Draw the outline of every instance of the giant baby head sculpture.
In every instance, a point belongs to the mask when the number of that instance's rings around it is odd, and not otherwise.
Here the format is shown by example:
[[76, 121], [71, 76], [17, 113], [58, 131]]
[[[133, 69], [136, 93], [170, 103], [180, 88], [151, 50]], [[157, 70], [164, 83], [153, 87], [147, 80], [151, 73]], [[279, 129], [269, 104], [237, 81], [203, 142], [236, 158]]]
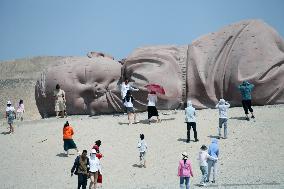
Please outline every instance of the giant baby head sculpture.
[[181, 46], [159, 46], [139, 48], [127, 57], [122, 67], [118, 62], [107, 57], [79, 58], [67, 58], [66, 64], [49, 69], [36, 84], [36, 100], [41, 115], [54, 115], [54, 101], [51, 94], [57, 82], [66, 93], [67, 105], [67, 114], [88, 114], [92, 111], [99, 113], [106, 113], [124, 111], [119, 94], [119, 85], [121, 80], [128, 78], [131, 84], [141, 89], [137, 92], [132, 93], [136, 101], [134, 105], [140, 111], [146, 110], [147, 98], [147, 91], [144, 86], [150, 83], [158, 84], [164, 87], [166, 95], [158, 95], [157, 109], [176, 109], [183, 103], [190, 99], [195, 107], [199, 108], [214, 107], [220, 98], [230, 101], [232, 105], [241, 105], [240, 95], [237, 86], [246, 79], [255, 85], [252, 102], [259, 105], [284, 103], [283, 85], [284, 81], [284, 42], [274, 29], [261, 21], [255, 20], [249, 20], [230, 25], [217, 32], [206, 35], [194, 41], [191, 45]]

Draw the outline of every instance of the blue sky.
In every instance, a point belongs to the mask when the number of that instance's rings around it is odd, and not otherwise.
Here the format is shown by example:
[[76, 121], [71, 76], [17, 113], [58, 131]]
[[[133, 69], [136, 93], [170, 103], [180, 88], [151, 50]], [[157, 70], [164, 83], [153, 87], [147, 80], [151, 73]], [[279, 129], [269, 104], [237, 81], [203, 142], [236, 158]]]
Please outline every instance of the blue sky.
[[192, 43], [191, 41], [204, 34], [215, 31], [228, 24], [246, 19], [262, 19], [277, 30], [283, 38], [284, 34], [284, 0], [278, 0], [165, 0], [64, 0], [0, 0], [0, 60], [8, 60], [26, 57], [41, 56], [85, 56], [88, 51], [98, 51], [105, 52], [112, 55], [117, 59], [123, 58], [132, 52], [135, 48], [147, 45], [152, 45], [175, 44], [180, 45]]

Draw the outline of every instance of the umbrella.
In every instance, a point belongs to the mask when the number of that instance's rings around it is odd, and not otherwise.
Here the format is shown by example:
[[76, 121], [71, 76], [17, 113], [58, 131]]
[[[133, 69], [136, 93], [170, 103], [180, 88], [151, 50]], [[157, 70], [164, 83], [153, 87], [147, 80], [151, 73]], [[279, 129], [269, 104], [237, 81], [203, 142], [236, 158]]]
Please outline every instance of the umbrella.
[[147, 90], [157, 92], [155, 93], [165, 94], [165, 91], [163, 87], [157, 84], [149, 84], [145, 86], [147, 89]]

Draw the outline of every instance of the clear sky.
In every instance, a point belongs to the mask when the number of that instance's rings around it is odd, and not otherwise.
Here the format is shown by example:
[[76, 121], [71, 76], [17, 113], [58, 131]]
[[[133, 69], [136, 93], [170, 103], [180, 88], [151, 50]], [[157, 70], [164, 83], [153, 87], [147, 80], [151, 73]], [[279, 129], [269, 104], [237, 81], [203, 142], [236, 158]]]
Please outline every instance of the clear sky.
[[284, 34], [284, 0], [0, 0], [0, 60], [8, 60], [26, 57], [39, 56], [85, 56], [88, 51], [98, 51], [105, 52], [112, 55], [117, 59], [123, 58], [132, 52], [135, 48], [147, 45], [154, 45], [175, 44], [179, 45], [192, 43], [191, 41], [204, 34], [215, 31], [228, 24], [246, 19], [262, 19], [277, 30], [283, 38]]

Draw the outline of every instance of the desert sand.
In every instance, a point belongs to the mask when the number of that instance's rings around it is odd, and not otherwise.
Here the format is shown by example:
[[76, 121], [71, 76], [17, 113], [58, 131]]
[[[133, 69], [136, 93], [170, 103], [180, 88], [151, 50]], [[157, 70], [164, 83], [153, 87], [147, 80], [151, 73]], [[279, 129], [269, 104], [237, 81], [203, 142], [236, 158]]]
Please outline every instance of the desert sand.
[[[75, 132], [74, 139], [80, 151], [84, 149], [90, 150], [95, 140], [102, 140], [101, 152], [106, 156], [102, 159], [103, 173], [103, 189], [170, 189], [179, 188], [179, 179], [177, 175], [177, 165], [183, 151], [187, 152], [192, 163], [194, 176], [191, 180], [191, 188], [197, 188], [201, 175], [198, 164], [197, 155], [202, 144], [209, 145], [212, 137], [217, 135], [218, 111], [214, 109], [197, 110], [197, 125], [199, 142], [186, 143], [186, 126], [184, 122], [184, 110], [170, 111], [160, 111], [162, 122], [148, 125], [145, 120], [148, 114], [142, 113], [137, 114], [140, 123], [129, 126], [126, 115], [115, 116], [111, 115], [105, 115], [89, 117], [85, 116], [72, 116], [62, 119], [51, 118], [47, 119], [30, 120], [27, 116], [23, 122], [15, 122], [16, 134], [7, 134], [7, 125], [6, 120], [2, 119], [0, 129], [1, 158], [0, 165], [0, 188], [77, 188], [77, 176], [70, 177], [70, 170], [77, 154], [74, 150], [69, 157], [64, 157], [62, 134], [63, 125], [67, 119], [73, 127]], [[283, 125], [284, 105], [254, 107], [256, 119], [249, 121], [243, 119], [243, 111], [241, 107], [229, 108], [228, 139], [219, 139], [220, 155], [217, 183], [208, 185], [209, 188], [284, 188], [284, 138], [284, 129]], [[147, 168], [141, 168], [137, 166], [139, 162], [137, 144], [140, 133], [144, 133], [149, 148], [147, 155]]]

